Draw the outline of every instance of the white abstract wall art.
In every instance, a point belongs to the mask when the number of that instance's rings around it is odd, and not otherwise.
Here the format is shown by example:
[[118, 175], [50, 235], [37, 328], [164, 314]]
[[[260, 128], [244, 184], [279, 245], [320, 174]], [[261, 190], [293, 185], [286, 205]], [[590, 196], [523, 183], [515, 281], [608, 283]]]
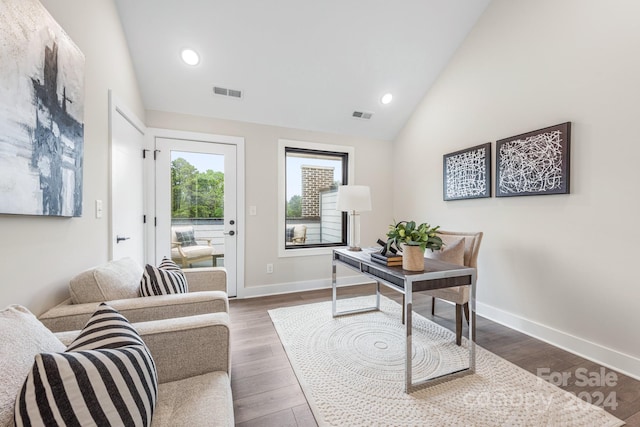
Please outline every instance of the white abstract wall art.
[[14, 214], [76, 217], [82, 215], [82, 192], [84, 120], [84, 55], [38, 0], [1, 0], [0, 5], [0, 113], [0, 214]]
[[497, 141], [496, 150], [496, 197], [503, 197], [529, 195], [562, 194], [569, 194], [570, 140], [571, 122], [561, 124], [505, 139]]
[[443, 198], [445, 201], [454, 200], [491, 197], [491, 143], [487, 143], [481, 145], [447, 154], [443, 156]]

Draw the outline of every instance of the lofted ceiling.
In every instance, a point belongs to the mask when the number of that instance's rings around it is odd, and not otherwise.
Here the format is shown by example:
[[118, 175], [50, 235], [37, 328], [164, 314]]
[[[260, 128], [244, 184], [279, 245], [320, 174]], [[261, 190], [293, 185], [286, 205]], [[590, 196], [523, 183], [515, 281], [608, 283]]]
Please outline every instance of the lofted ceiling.
[[[135, 0], [115, 0], [134, 64], [145, 108], [225, 119], [388, 140], [393, 140], [453, 54], [491, 0]], [[199, 65], [189, 67], [180, 60], [180, 51], [187, 47], [197, 50], [201, 58]], [[213, 86], [242, 91], [242, 98], [214, 95]], [[369, 121], [352, 117], [354, 111], [373, 113]], [[384, 106], [379, 100], [386, 93], [393, 93], [393, 102]]]

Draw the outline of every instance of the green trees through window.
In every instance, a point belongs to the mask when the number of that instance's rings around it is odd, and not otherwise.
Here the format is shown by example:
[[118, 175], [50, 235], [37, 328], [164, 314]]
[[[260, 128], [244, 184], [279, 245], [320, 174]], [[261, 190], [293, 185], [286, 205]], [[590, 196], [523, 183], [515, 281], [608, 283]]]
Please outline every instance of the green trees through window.
[[171, 162], [172, 218], [224, 218], [224, 172], [209, 170], [202, 172], [183, 158], [177, 158]]
[[287, 212], [286, 214], [287, 218], [297, 218], [302, 217], [302, 197], [299, 195], [293, 195], [287, 204]]

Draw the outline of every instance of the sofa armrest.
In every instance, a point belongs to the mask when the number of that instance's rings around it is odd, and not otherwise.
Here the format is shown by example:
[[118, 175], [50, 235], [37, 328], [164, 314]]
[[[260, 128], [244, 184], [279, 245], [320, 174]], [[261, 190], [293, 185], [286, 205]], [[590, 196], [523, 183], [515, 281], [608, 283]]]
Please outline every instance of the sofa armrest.
[[[228, 299], [226, 293], [218, 291], [209, 291], [207, 292], [191, 292], [184, 294], [179, 294], [144, 297], [107, 301], [110, 306], [117, 310], [132, 323], [181, 317], [220, 312], [228, 312]], [[39, 319], [46, 327], [55, 332], [81, 329], [95, 311], [100, 303], [71, 304], [69, 299], [42, 314]]]
[[140, 334], [143, 340], [150, 350], [156, 364], [160, 383], [175, 381], [215, 371], [223, 371], [230, 375], [231, 364], [230, 353], [230, 321], [228, 313], [212, 313], [201, 315], [147, 322], [136, 323], [133, 325]]
[[[223, 371], [230, 375], [230, 321], [227, 313], [214, 313], [187, 317], [136, 323], [132, 325], [138, 332], [149, 349], [156, 365], [159, 383], [163, 383], [175, 381], [215, 371]], [[68, 331], [55, 334], [66, 346], [78, 335], [79, 331]]]
[[198, 268], [183, 269], [183, 273], [185, 274], [188, 284], [189, 292], [212, 291], [218, 291], [227, 292], [227, 278], [226, 269], [223, 267], [202, 267]]

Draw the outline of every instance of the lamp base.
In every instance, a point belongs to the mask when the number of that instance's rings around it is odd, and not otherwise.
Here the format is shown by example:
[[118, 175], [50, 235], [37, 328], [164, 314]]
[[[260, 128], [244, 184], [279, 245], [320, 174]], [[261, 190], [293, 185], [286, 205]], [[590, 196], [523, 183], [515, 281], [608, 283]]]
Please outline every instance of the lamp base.
[[362, 249], [360, 247], [356, 246], [349, 246], [348, 249], [350, 251], [362, 251]]

